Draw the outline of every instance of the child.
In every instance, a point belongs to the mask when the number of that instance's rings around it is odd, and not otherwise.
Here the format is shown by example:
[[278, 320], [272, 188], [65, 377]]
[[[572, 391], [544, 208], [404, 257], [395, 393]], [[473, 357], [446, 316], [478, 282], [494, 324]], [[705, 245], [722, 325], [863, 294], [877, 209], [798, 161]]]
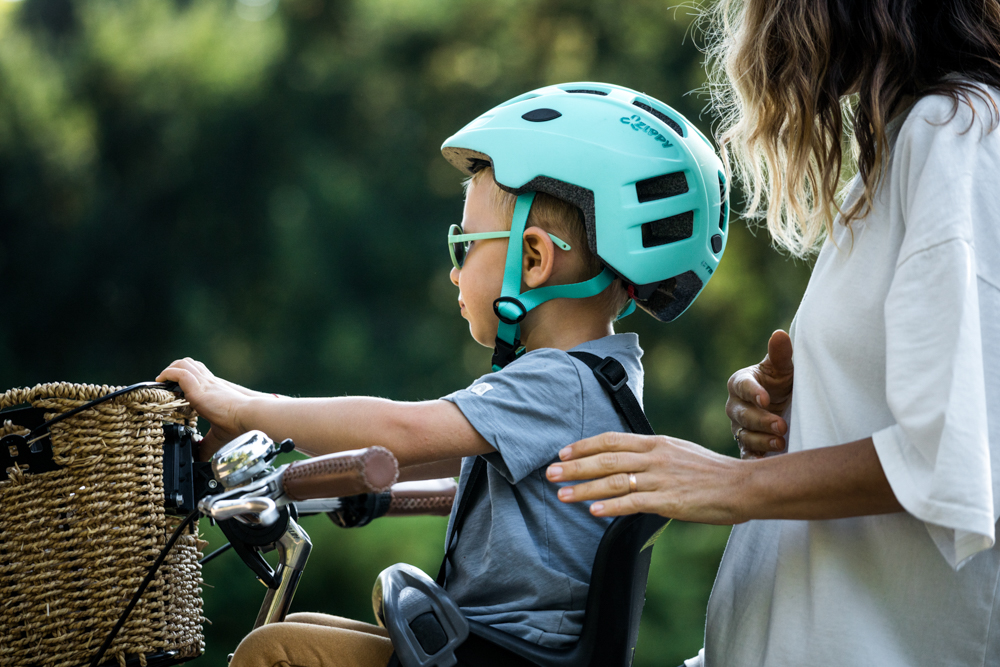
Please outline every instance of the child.
[[[721, 164], [708, 143], [683, 117], [654, 99], [621, 87], [589, 83], [547, 87], [521, 96], [484, 114], [443, 144], [444, 157], [469, 176], [462, 227], [453, 225], [448, 238], [459, 305], [475, 341], [494, 348], [494, 372], [440, 400], [409, 403], [362, 397], [290, 399], [250, 391], [214, 377], [203, 364], [189, 359], [174, 362], [159, 378], [178, 381], [188, 399], [212, 425], [201, 450], [206, 457], [238, 433], [258, 428], [276, 439], [293, 438], [300, 450], [313, 455], [377, 445], [390, 449], [400, 462], [402, 480], [461, 474], [460, 493], [465, 492], [472, 470], [480, 470], [486, 481], [471, 499], [458, 539], [449, 534], [445, 587], [468, 617], [542, 646], [565, 647], [578, 640], [594, 554], [609, 520], [592, 516], [584, 505], [560, 504], [543, 471], [565, 444], [607, 431], [629, 430], [590, 368], [567, 351], [614, 358], [627, 370], [629, 387], [642, 400], [641, 350], [634, 334], [614, 335], [613, 322], [635, 301], [660, 320], [673, 320], [695, 299], [721, 258], [726, 234], [725, 189], [720, 180]], [[295, 614], [285, 623], [256, 629], [237, 649], [232, 665], [385, 665], [392, 649], [381, 628], [327, 616]]]

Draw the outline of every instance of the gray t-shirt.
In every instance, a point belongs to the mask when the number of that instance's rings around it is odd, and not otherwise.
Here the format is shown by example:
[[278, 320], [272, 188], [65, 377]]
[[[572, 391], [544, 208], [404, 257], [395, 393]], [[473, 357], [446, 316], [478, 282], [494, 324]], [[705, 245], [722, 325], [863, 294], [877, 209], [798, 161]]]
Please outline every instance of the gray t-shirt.
[[[563, 504], [557, 497], [557, 486], [545, 478], [545, 467], [558, 460], [558, 451], [570, 443], [605, 432], [630, 430], [589, 367], [560, 349], [544, 348], [528, 352], [502, 370], [481, 377], [469, 387], [442, 398], [456, 404], [476, 430], [498, 451], [486, 456], [485, 481], [478, 496], [472, 499], [448, 572], [447, 589], [468, 617], [539, 645], [560, 648], [576, 643], [581, 631], [591, 571], [597, 547], [611, 519], [592, 517], [588, 503]], [[641, 404], [643, 375], [637, 335], [625, 333], [590, 341], [573, 349], [602, 357], [613, 356], [626, 368], [629, 386]], [[475, 458], [470, 456], [463, 461], [459, 492], [464, 491]], [[450, 540], [454, 509], [447, 533]]]

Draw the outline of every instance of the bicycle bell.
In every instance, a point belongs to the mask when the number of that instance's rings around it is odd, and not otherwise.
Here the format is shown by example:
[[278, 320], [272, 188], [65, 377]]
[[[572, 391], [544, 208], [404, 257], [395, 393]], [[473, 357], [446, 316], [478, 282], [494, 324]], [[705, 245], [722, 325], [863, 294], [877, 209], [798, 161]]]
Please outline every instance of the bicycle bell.
[[269, 467], [270, 461], [280, 452], [273, 440], [261, 431], [251, 430], [237, 437], [225, 445], [212, 456], [211, 462], [214, 478], [227, 489], [234, 488], [248, 482]]

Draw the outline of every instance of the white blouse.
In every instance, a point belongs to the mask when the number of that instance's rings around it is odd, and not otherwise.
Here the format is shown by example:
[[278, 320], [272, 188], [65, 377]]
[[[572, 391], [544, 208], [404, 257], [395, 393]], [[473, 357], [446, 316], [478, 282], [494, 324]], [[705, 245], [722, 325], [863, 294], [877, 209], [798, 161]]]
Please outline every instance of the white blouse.
[[[825, 521], [754, 521], [734, 527], [709, 603], [704, 654], [703, 665], [814, 667], [1000, 665], [1000, 547], [995, 546], [995, 525], [1000, 512], [1000, 129], [989, 132], [995, 111], [984, 101], [974, 100], [976, 114], [962, 103], [955, 114], [949, 99], [930, 95], [889, 127], [895, 138], [887, 173], [870, 214], [847, 228], [839, 224], [821, 251], [791, 330], [795, 376], [789, 419], [789, 452], [834, 446], [871, 436], [890, 485], [906, 513]], [[999, 102], [997, 90], [983, 89]], [[858, 180], [851, 196], [861, 194]]]

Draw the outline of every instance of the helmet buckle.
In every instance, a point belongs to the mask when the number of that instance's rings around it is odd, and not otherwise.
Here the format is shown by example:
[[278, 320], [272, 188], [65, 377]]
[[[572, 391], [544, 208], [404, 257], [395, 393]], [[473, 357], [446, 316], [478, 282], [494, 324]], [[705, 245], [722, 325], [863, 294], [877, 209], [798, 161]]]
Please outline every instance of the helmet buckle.
[[492, 370], [497, 373], [510, 363], [518, 358], [524, 349], [521, 345], [520, 340], [515, 338], [514, 343], [509, 343], [498, 337], [495, 340], [495, 346], [492, 358]]

